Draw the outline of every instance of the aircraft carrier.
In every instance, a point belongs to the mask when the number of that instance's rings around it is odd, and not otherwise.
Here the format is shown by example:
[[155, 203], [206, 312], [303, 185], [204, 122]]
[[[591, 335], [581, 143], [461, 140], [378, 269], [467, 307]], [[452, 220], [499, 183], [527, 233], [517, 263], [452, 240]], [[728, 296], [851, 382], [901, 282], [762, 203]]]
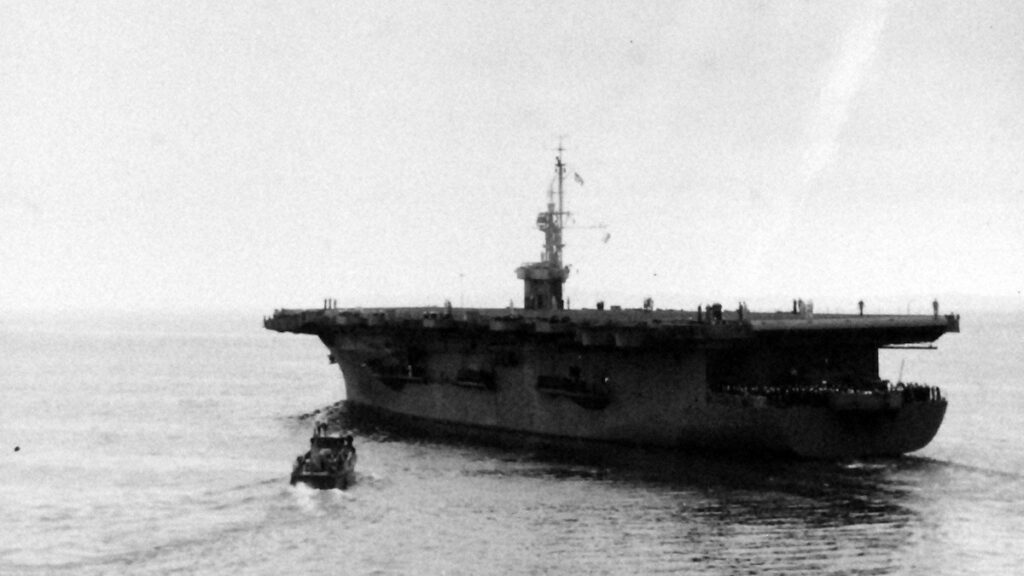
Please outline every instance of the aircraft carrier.
[[636, 310], [598, 304], [592, 309], [567, 309], [562, 290], [570, 269], [561, 261], [567, 214], [563, 207], [566, 169], [560, 148], [546, 210], [538, 215], [536, 224], [546, 237], [541, 261], [520, 266], [515, 272], [524, 285], [523, 308], [457, 309], [446, 303], [438, 307], [338, 309], [329, 300], [319, 309], [279, 310], [263, 321], [266, 329], [318, 336], [343, 374], [348, 406], [397, 424], [444, 429], [467, 435], [622, 443], [638, 445], [785, 454], [814, 458], [893, 456], [915, 451], [931, 442], [943, 420], [948, 403], [938, 388], [920, 383], [890, 382], [879, 378], [878, 353], [882, 347], [928, 348], [946, 332], [959, 332], [958, 315], [939, 315], [937, 302], [931, 315], [863, 315], [815, 314], [811, 304], [793, 300], [782, 312], [756, 313], [741, 304], [729, 309], [715, 303], [692, 310], [656, 310], [649, 298]]

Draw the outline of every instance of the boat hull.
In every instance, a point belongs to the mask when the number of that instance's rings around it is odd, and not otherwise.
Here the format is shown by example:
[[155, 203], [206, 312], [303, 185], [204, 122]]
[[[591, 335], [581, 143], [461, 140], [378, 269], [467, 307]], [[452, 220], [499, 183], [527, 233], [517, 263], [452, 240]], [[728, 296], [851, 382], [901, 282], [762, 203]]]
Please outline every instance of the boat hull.
[[[931, 441], [944, 419], [946, 400], [906, 403], [895, 407], [885, 403], [844, 411], [828, 405], [777, 405], [763, 396], [712, 393], [707, 386], [703, 353], [669, 354], [639, 348], [616, 352], [576, 350], [553, 353], [550, 348], [527, 345], [517, 350], [517, 361], [493, 368], [493, 386], [463, 386], [443, 375], [456, 374], [456, 367], [467, 360], [465, 351], [436, 351], [423, 361], [438, 378], [414, 376], [382, 378], [372, 370], [368, 349], [340, 336], [331, 349], [343, 372], [349, 406], [399, 425], [453, 432], [472, 437], [528, 437], [558, 441], [608, 442], [647, 446], [784, 454], [810, 458], [842, 458], [898, 455], [919, 450]], [[591, 394], [561, 392], [543, 387], [545, 373], [560, 372], [571, 366], [583, 366], [583, 378], [598, 376], [605, 389]]]
[[329, 489], [339, 489], [346, 490], [353, 482], [354, 478], [354, 474], [350, 472], [338, 474], [322, 473], [306, 473], [296, 472], [292, 474], [290, 481], [291, 485], [302, 484], [306, 485], [312, 488], [324, 490]]
[[351, 441], [351, 436], [344, 437], [322, 434], [318, 423], [318, 429], [310, 439], [310, 450], [297, 458], [292, 470], [290, 481], [291, 485], [302, 484], [318, 489], [347, 489], [354, 481], [357, 455]]
[[896, 457], [918, 450], [928, 444], [941, 424], [946, 405], [907, 409], [891, 423], [853, 423], [845, 421], [832, 422], [832, 417], [821, 409], [813, 409], [804, 414], [775, 415], [789, 432], [769, 435], [753, 426], [742, 432], [736, 428], [680, 435], [675, 442], [642, 442], [629, 438], [575, 434], [553, 435], [514, 429], [491, 427], [396, 412], [383, 407], [346, 401], [348, 416], [358, 421], [384, 426], [402, 433], [451, 437], [510, 446], [521, 446], [525, 443], [546, 446], [570, 447], [609, 444], [674, 449], [819, 459], [832, 459]]

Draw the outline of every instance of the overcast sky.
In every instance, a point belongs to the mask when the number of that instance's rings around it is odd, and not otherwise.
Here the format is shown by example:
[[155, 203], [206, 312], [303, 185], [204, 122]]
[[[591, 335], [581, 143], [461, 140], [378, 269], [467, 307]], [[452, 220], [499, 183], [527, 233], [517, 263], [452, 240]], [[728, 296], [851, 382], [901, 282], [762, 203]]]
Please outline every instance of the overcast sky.
[[932, 298], [1000, 297], [1020, 307], [1024, 278], [1024, 6], [1018, 2], [545, 2], [491, 2], [3, 2], [0, 8], [0, 309], [176, 309], [318, 307], [325, 296], [351, 306], [442, 304], [500, 307], [523, 297], [515, 266], [539, 258], [543, 237], [532, 225], [544, 205], [557, 145], [564, 138], [565, 159], [585, 184], [570, 183], [567, 200], [578, 226], [567, 233], [566, 261], [574, 266], [566, 292], [576, 308], [601, 298], [632, 306], [653, 295], [656, 306], [688, 307], [711, 300], [759, 303], [804, 296], [837, 308], [866, 297], [927, 311]]

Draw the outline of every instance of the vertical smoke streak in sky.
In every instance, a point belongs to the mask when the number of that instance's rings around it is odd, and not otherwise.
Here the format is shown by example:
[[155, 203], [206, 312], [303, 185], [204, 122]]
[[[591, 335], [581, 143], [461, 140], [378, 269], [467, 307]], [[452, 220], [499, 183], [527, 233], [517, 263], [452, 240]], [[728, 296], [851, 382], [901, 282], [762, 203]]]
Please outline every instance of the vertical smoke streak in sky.
[[766, 262], [778, 260], [777, 255], [786, 248], [786, 236], [794, 233], [794, 219], [800, 217], [815, 180], [836, 161], [839, 150], [839, 141], [848, 119], [851, 106], [863, 84], [865, 76], [875, 55], [887, 20], [889, 8], [887, 0], [878, 0], [866, 5], [864, 13], [854, 21], [846, 33], [835, 57], [827, 68], [814, 112], [810, 118], [806, 130], [806, 148], [794, 177], [778, 184], [781, 193], [769, 203], [769, 217], [761, 219], [762, 227], [758, 229], [754, 279], [759, 287], [771, 282], [766, 276], [774, 271]]
[[851, 103], [863, 84], [865, 74], [877, 50], [878, 44], [887, 19], [888, 5], [887, 0], [880, 0], [868, 5], [867, 14], [847, 32], [837, 58], [833, 62], [819, 96], [816, 114], [808, 130], [809, 146], [804, 155], [799, 192], [802, 201], [807, 192], [807, 187], [819, 174], [833, 163], [838, 149], [838, 140], [848, 119]]

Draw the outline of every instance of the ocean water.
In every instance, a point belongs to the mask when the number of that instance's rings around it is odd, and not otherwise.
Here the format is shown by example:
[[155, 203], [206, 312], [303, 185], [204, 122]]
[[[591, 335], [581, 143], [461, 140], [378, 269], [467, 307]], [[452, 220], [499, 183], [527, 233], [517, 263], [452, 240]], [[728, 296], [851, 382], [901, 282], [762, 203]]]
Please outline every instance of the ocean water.
[[929, 447], [900, 459], [835, 462], [766, 461], [625, 449], [566, 454], [533, 447], [496, 447], [402, 436], [372, 427], [355, 430], [359, 459], [357, 482], [349, 491], [316, 491], [287, 484], [291, 461], [309, 441], [313, 411], [326, 409], [342, 397], [342, 380], [317, 338], [265, 332], [257, 315], [41, 315], [4, 316], [0, 328], [0, 574], [312, 574], [1015, 574], [1024, 566], [1024, 451], [1022, 447], [1024, 314], [965, 314], [961, 333], [942, 337], [938, 351], [885, 351], [882, 375], [941, 386], [950, 402], [945, 424]]

